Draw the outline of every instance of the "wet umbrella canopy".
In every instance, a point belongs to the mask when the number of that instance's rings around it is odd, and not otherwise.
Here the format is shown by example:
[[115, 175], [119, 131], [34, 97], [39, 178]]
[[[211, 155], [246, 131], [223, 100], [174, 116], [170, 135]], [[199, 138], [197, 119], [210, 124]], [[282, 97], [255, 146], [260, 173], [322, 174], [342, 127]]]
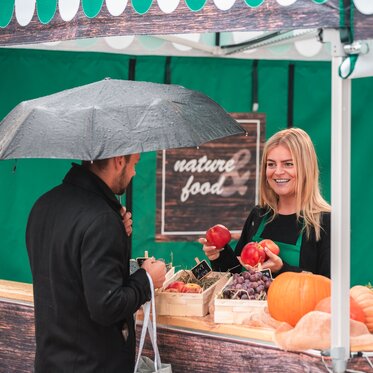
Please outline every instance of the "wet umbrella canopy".
[[14, 108], [0, 123], [0, 159], [33, 158], [56, 158], [89, 160], [109, 158], [115, 156], [174, 148], [197, 146], [212, 140], [245, 132], [217, 103], [201, 93], [186, 89], [180, 86], [121, 80], [106, 79], [101, 81], [21, 103]]

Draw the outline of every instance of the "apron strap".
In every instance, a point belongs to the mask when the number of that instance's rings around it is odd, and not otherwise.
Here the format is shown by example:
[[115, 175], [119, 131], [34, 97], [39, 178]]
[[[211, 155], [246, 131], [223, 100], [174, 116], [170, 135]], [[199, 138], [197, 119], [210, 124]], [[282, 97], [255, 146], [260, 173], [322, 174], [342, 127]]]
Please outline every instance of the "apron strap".
[[[281, 242], [277, 241], [273, 241], [280, 247], [280, 255], [281, 259], [290, 265], [295, 266], [299, 266], [300, 256], [300, 251], [302, 243], [303, 235], [303, 228], [298, 236], [297, 240], [295, 245]], [[264, 238], [260, 236], [263, 232], [267, 221], [267, 214], [263, 216], [263, 217], [257, 231], [253, 237], [252, 240], [256, 242], [261, 242]]]

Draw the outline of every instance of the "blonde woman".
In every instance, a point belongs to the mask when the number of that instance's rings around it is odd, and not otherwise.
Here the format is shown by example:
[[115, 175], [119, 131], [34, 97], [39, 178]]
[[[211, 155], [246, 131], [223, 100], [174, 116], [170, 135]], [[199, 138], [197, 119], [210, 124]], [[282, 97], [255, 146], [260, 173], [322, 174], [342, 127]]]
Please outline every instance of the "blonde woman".
[[228, 245], [221, 251], [217, 250], [214, 246], [210, 246], [203, 237], [198, 241], [203, 244], [203, 250], [209, 259], [214, 270], [223, 271], [240, 272], [242, 267], [238, 259], [245, 244], [252, 241], [259, 242], [264, 239], [269, 239], [275, 242], [280, 248], [280, 254], [276, 255], [266, 248], [268, 260], [263, 263], [263, 268], [269, 268], [274, 275], [287, 271], [308, 271], [330, 277], [330, 206], [321, 195], [319, 187], [319, 172], [317, 159], [313, 143], [306, 132], [298, 128], [290, 128], [278, 132], [267, 141], [264, 148], [261, 165], [260, 186], [260, 203], [251, 212], [244, 225], [241, 236], [234, 251]]

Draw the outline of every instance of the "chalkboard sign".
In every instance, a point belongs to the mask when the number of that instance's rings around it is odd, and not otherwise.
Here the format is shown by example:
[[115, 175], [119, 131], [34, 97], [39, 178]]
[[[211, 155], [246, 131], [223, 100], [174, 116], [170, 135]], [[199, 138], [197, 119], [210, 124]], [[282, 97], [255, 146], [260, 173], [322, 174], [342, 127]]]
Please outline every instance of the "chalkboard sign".
[[209, 227], [219, 223], [229, 227], [232, 234], [239, 237], [243, 225], [250, 211], [258, 202], [259, 168], [261, 155], [265, 139], [265, 115], [261, 113], [231, 113], [232, 117], [236, 119], [245, 130], [246, 134], [231, 136], [211, 141], [196, 148], [172, 149], [157, 152], [157, 180], [156, 241], [160, 242], [183, 241], [195, 241], [199, 237], [203, 237]]
[[272, 278], [272, 274], [270, 269], [264, 269], [259, 271], [261, 272], [261, 273], [269, 278], [273, 279]]
[[200, 280], [211, 272], [212, 272], [212, 270], [206, 260], [203, 260], [196, 265], [196, 266], [191, 269], [192, 274], [194, 275], [197, 280]]

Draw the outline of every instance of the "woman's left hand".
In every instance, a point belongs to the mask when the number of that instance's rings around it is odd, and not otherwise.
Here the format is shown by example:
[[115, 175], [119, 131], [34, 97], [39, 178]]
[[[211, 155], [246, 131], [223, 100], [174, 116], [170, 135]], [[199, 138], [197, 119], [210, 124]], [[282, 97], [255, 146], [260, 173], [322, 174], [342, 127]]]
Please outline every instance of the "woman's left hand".
[[124, 227], [128, 237], [129, 236], [130, 236], [132, 232], [132, 218], [131, 220], [132, 214], [129, 212], [127, 212], [125, 207], [123, 206], [122, 205], [121, 213]]
[[274, 273], [278, 272], [283, 266], [283, 262], [281, 258], [273, 253], [269, 249], [265, 247], [264, 249], [266, 254], [268, 258], [262, 265], [262, 268], [265, 269], [269, 269]]

